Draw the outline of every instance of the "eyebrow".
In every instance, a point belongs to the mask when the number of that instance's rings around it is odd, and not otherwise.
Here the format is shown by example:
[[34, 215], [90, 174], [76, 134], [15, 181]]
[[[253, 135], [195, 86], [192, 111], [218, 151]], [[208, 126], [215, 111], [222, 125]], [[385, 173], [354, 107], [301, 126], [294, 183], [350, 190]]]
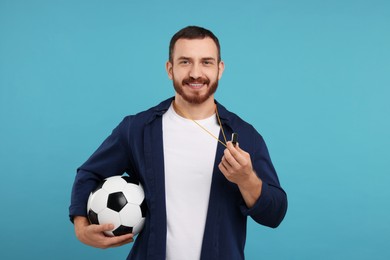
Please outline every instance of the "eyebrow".
[[[180, 60], [192, 60], [192, 58], [184, 56], [182, 56], [176, 59]], [[203, 57], [205, 58], [201, 58], [201, 60], [211, 60], [216, 61], [216, 59], [212, 57]]]
[[202, 58], [202, 60], [209, 60], [216, 61], [216, 59], [212, 57], [204, 57], [206, 58]]

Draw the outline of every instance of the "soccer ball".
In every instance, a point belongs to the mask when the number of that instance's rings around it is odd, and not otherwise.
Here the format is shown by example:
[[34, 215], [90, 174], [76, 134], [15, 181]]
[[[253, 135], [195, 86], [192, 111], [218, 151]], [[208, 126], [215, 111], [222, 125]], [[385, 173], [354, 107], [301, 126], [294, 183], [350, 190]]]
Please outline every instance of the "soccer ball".
[[109, 236], [118, 236], [129, 233], [138, 234], [143, 228], [145, 221], [146, 205], [144, 191], [142, 186], [135, 178], [126, 176], [114, 176], [105, 179], [89, 196], [87, 207], [87, 212], [89, 220], [91, 224], [114, 224], [114, 229], [111, 231], [105, 231], [105, 234]]

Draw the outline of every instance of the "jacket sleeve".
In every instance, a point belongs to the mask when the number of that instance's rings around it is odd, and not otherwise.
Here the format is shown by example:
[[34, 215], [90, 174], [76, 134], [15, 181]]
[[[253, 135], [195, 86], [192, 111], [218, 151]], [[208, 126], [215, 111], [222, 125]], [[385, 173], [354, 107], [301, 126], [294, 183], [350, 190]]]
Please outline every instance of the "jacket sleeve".
[[260, 134], [255, 131], [253, 145], [254, 143], [254, 152], [252, 160], [253, 167], [256, 173], [262, 181], [262, 189], [260, 197], [252, 208], [247, 208], [245, 204], [241, 204], [241, 209], [244, 214], [251, 216], [253, 220], [260, 224], [275, 228], [282, 222], [287, 210], [287, 195], [280, 185], [278, 177], [270, 158], [268, 150], [264, 141]]
[[70, 220], [73, 221], [74, 216], [87, 216], [87, 202], [90, 194], [104, 178], [116, 175], [121, 175], [131, 167], [129, 158], [128, 145], [128, 135], [127, 133], [130, 126], [130, 118], [126, 117], [112, 132], [100, 146], [83, 165], [79, 167], [74, 181], [71, 196], [71, 204], [69, 208], [69, 212]]

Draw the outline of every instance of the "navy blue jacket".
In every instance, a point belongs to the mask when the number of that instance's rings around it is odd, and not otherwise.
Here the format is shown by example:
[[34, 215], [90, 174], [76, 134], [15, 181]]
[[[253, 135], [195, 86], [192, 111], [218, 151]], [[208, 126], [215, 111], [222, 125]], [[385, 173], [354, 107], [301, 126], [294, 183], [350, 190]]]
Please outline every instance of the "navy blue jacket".
[[[89, 194], [98, 184], [104, 178], [125, 173], [136, 175], [143, 185], [148, 209], [145, 226], [134, 243], [128, 259], [165, 260], [166, 248], [166, 214], [164, 172], [164, 162], [162, 128], [162, 116], [167, 110], [172, 102], [171, 98], [148, 110], [135, 115], [125, 117], [96, 151], [78, 170], [73, 187], [70, 209], [71, 220], [74, 216], [86, 216], [86, 206]], [[271, 227], [277, 227], [284, 217], [287, 209], [287, 196], [281, 187], [264, 141], [260, 134], [249, 124], [217, 103], [217, 108], [226, 136], [230, 136], [234, 131], [239, 134], [240, 147], [251, 155], [254, 170], [263, 182], [261, 197], [251, 209], [247, 208], [236, 184], [230, 183], [218, 169], [225, 147], [219, 144], [217, 150], [214, 166], [208, 210], [204, 235], [202, 245], [201, 259], [232, 259], [236, 260], [244, 259], [244, 250], [246, 235], [247, 216], [251, 217], [260, 224]]]

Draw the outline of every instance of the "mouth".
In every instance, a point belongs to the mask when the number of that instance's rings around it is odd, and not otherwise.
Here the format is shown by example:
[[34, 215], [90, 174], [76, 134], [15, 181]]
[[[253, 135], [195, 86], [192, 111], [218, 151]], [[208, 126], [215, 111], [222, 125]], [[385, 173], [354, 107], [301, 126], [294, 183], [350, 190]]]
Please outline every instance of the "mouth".
[[205, 83], [186, 83], [186, 85], [193, 89], [199, 89], [206, 85]]
[[209, 83], [210, 82], [206, 79], [201, 79], [195, 80], [191, 79], [187, 79], [183, 81], [183, 85], [185, 85], [192, 89], [197, 90], [207, 86]]

